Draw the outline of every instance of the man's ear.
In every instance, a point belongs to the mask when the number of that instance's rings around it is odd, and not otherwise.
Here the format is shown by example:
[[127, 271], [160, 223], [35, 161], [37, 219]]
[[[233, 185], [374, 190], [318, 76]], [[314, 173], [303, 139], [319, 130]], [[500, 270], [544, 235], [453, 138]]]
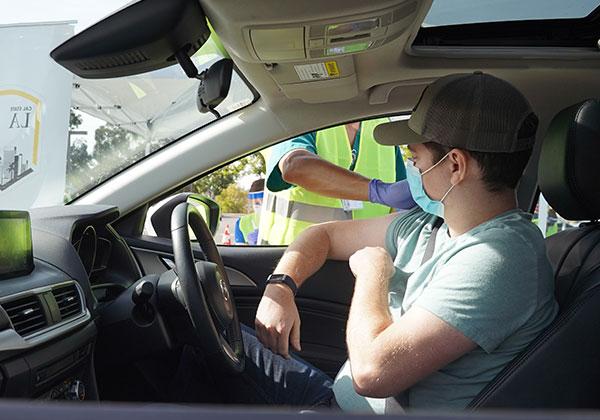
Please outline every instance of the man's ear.
[[464, 150], [455, 148], [450, 151], [448, 156], [448, 160], [451, 166], [451, 170], [452, 172], [450, 180], [451, 184], [455, 185], [463, 181], [467, 175], [468, 171], [472, 169], [470, 166], [472, 163], [472, 159], [468, 152]]

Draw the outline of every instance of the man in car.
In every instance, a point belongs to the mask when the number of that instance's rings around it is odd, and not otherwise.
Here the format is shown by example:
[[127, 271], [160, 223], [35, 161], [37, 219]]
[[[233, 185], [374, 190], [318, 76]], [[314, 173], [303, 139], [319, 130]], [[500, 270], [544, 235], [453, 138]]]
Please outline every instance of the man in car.
[[[394, 122], [378, 126], [374, 137], [383, 144], [408, 143], [414, 159], [407, 166], [407, 180], [419, 208], [375, 219], [325, 223], [309, 228], [289, 247], [269, 279], [255, 319], [256, 338], [246, 331], [247, 374], [267, 401], [280, 404], [325, 405], [337, 403], [343, 410], [382, 413], [401, 411], [401, 407], [413, 409], [463, 408], [552, 321], [558, 310], [553, 291], [553, 277], [541, 234], [528, 215], [517, 208], [514, 190], [530, 157], [538, 122], [526, 98], [508, 82], [480, 72], [445, 76], [425, 89], [409, 121]], [[289, 346], [300, 351], [300, 320], [294, 298], [296, 289], [328, 260], [348, 260], [356, 279], [346, 332], [349, 359], [332, 383], [325, 374], [295, 358], [289, 359]], [[439, 216], [446, 222], [435, 232]]]
[[387, 118], [351, 123], [308, 133], [270, 148], [267, 158], [267, 179], [265, 193], [265, 205], [262, 210], [259, 233], [260, 245], [288, 245], [307, 227], [324, 221], [362, 219], [389, 214], [392, 209], [408, 209], [415, 205], [412, 199], [406, 182], [397, 182], [405, 179], [405, 169], [400, 147], [380, 145], [373, 139], [373, 130], [383, 122], [388, 122]]

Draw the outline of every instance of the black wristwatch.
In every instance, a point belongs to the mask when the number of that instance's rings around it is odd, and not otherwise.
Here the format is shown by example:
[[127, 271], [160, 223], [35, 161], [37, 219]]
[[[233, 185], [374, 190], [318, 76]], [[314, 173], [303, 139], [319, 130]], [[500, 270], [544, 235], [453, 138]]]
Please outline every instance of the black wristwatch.
[[298, 289], [296, 284], [293, 279], [289, 276], [285, 274], [272, 274], [270, 275], [269, 275], [266, 281], [267, 284], [271, 284], [282, 283], [287, 285], [292, 291], [294, 296], [296, 295]]

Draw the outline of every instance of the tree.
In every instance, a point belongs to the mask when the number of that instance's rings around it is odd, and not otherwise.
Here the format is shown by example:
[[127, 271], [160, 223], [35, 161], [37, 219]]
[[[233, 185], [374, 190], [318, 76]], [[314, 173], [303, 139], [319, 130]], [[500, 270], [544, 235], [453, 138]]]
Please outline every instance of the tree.
[[219, 205], [223, 213], [246, 213], [248, 205], [247, 192], [242, 189], [233, 183], [223, 190], [215, 199], [215, 200]]
[[[89, 165], [92, 158], [87, 149], [87, 144], [81, 141], [75, 140], [70, 142], [69, 147], [67, 165], [67, 174], [83, 170], [89, 170]], [[77, 114], [72, 109], [70, 110], [69, 127], [70, 131], [77, 129], [82, 123], [82, 119], [81, 115]]]
[[192, 185], [192, 191], [213, 198], [217, 197], [224, 189], [238, 181], [241, 177], [252, 174], [264, 176], [266, 169], [265, 161], [260, 153], [256, 153], [233, 162], [228, 165], [209, 174], [196, 181]]
[[67, 173], [73, 173], [81, 171], [90, 171], [90, 166], [91, 156], [88, 152], [86, 143], [80, 140], [74, 140], [71, 144], [69, 148], [69, 157], [67, 163]]
[[245, 167], [245, 174], [250, 174], [259, 175], [264, 177], [266, 173], [266, 163], [263, 156], [260, 152], [257, 152], [244, 158], [240, 160]]
[[82, 116], [76, 113], [71, 109], [70, 112], [69, 128], [72, 130], [79, 127], [82, 123]]
[[[67, 158], [66, 175], [65, 195], [64, 200], [67, 202], [76, 197], [80, 191], [84, 190], [89, 185], [93, 182], [93, 178], [91, 174], [92, 157], [88, 151], [86, 143], [80, 140], [71, 140], [71, 133], [69, 133], [69, 145]], [[69, 126], [70, 131], [77, 129], [82, 123], [82, 116], [70, 109]]]
[[96, 174], [99, 179], [103, 179], [127, 167], [142, 157], [144, 153], [143, 144], [130, 132], [118, 126], [108, 123], [95, 130], [95, 143], [93, 157], [98, 164], [96, 168]]

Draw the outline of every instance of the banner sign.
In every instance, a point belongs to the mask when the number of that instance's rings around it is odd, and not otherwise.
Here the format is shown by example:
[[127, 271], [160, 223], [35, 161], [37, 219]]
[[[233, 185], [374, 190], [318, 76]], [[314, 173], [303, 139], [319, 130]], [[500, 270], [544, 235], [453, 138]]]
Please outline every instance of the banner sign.
[[0, 25], [0, 50], [4, 56], [0, 68], [0, 209], [28, 209], [34, 207], [62, 204], [64, 195], [68, 141], [69, 117], [73, 76], [50, 58], [49, 52], [75, 33], [73, 21], [55, 23]]

